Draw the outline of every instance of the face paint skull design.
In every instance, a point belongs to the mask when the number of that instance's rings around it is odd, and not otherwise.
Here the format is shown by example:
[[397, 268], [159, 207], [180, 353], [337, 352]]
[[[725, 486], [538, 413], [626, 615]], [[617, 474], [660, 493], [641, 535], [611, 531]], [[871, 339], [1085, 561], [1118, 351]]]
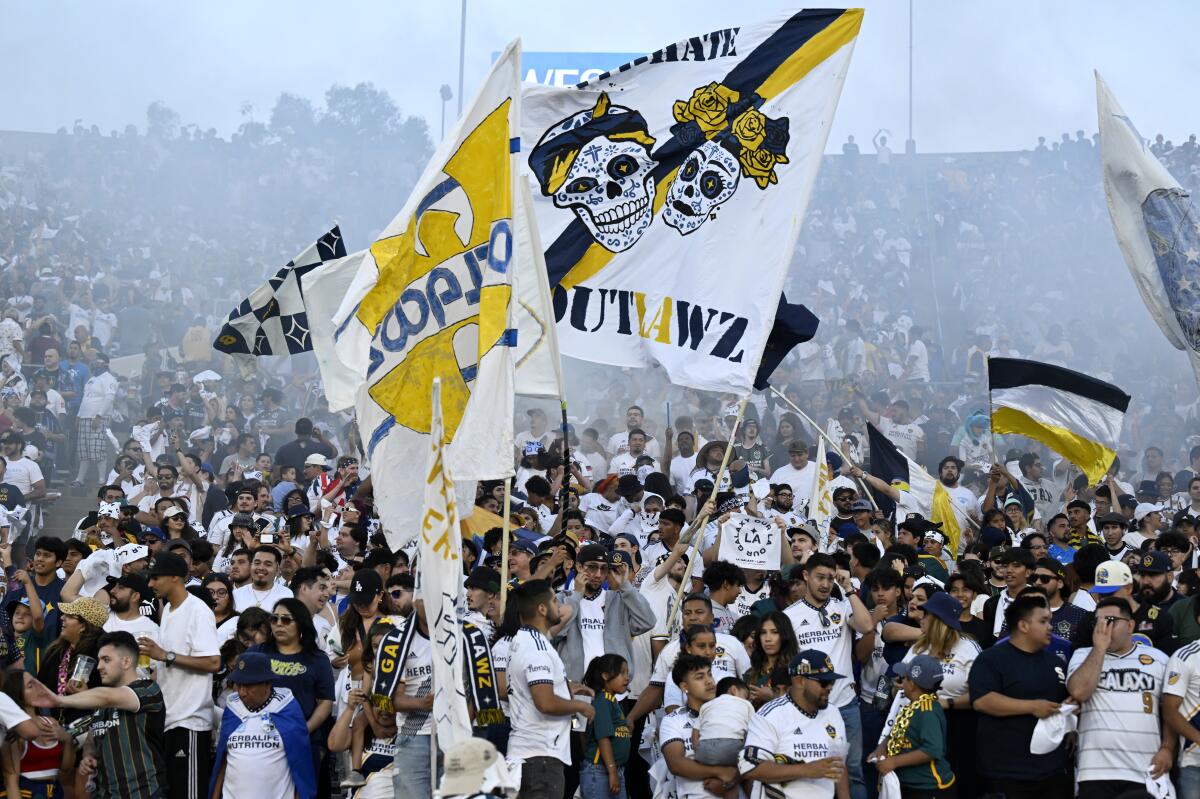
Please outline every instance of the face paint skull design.
[[681, 235], [687, 235], [699, 229], [712, 215], [714, 210], [733, 195], [739, 185], [740, 171], [736, 156], [716, 141], [711, 140], [704, 143], [687, 157], [669, 188], [663, 212], [663, 222], [679, 231]]
[[600, 137], [586, 144], [575, 159], [561, 188], [551, 196], [556, 207], [572, 209], [598, 243], [612, 252], [624, 251], [638, 241], [652, 221], [655, 186], [650, 174], [653, 164], [645, 145], [630, 141], [615, 141], [607, 137]]

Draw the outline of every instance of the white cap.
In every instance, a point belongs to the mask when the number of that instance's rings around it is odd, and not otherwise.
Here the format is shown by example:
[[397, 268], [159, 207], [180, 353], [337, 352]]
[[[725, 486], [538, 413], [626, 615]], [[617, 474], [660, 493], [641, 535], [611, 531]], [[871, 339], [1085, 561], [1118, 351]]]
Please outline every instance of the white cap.
[[452, 746], [445, 755], [443, 776], [439, 791], [439, 796], [467, 795], [476, 794], [493, 786], [485, 784], [488, 774], [496, 764], [503, 761], [492, 742], [479, 738], [467, 738]]
[[1123, 587], [1133, 583], [1132, 573], [1128, 565], [1121, 561], [1109, 560], [1096, 568], [1094, 586], [1090, 593], [1099, 594], [1111, 594]]
[[149, 557], [149, 549], [145, 545], [139, 544], [126, 544], [117, 548], [115, 552], [117, 565], [123, 566]]
[[1153, 503], [1140, 503], [1135, 507], [1134, 516], [1135, 522], [1139, 522], [1144, 518], [1151, 513], [1158, 512], [1162, 512], [1164, 508], [1163, 504]]
[[328, 461], [326, 457], [318, 452], [308, 455], [304, 462], [304, 466], [317, 466], [327, 470], [328, 466]]

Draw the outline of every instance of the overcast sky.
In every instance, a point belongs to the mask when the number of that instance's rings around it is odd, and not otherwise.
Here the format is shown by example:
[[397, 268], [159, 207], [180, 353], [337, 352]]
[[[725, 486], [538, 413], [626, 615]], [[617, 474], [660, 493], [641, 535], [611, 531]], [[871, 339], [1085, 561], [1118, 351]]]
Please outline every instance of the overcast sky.
[[[0, 38], [5, 64], [0, 130], [52, 131], [79, 118], [107, 132], [131, 122], [144, 126], [146, 105], [160, 99], [184, 119], [227, 135], [241, 122], [244, 103], [263, 121], [281, 90], [318, 100], [330, 84], [370, 81], [387, 90], [405, 112], [425, 117], [437, 135], [440, 84], [458, 85], [459, 3], [455, 0], [422, 3], [393, 0], [350, 0], [346, 2], [213, 0], [191, 3], [6, 0], [0, 13]], [[1200, 127], [1200, 107], [1194, 101], [1200, 58], [1195, 42], [1200, 4], [1189, 2], [962, 2], [958, 0], [915, 0], [915, 136], [922, 151], [962, 151], [1028, 148], [1039, 134], [1055, 139], [1063, 130], [1095, 130], [1093, 68], [1100, 69], [1144, 135], [1161, 131], [1178, 142]], [[584, 3], [525, 0], [469, 0], [465, 71], [468, 90], [485, 73], [492, 53], [519, 35], [526, 50], [645, 52], [687, 36], [727, 26], [749, 24], [796, 5], [770, 0], [749, 3], [624, 0]], [[902, 0], [865, 3], [867, 12], [830, 141], [832, 151], [852, 132], [865, 144], [880, 127], [889, 129], [899, 150], [907, 132], [908, 4]]]

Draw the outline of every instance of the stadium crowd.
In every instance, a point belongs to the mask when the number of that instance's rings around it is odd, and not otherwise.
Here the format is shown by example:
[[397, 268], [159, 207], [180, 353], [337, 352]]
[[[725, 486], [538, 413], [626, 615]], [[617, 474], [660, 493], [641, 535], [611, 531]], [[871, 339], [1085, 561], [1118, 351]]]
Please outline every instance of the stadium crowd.
[[[464, 621], [479, 633], [500, 683], [493, 707], [477, 666], [467, 676], [478, 737], [440, 758], [442, 796], [503, 792], [502, 758], [523, 797], [792, 797], [1161, 796], [1167, 782], [1183, 797], [1200, 797], [1200, 657], [1196, 527], [1200, 518], [1200, 440], [1193, 377], [1139, 341], [1149, 321], [1095, 310], [1129, 293], [1107, 227], [1094, 143], [1082, 133], [1020, 154], [894, 156], [879, 135], [872, 155], [850, 140], [820, 173], [788, 295], [811, 306], [823, 327], [776, 372], [777, 388], [839, 442], [834, 519], [821, 530], [808, 521], [817, 431], [772, 393], [756, 393], [735, 432], [736, 400], [668, 386], [657, 371], [621, 374], [572, 362], [567, 432], [536, 402], [521, 407], [508, 564], [501, 563], [502, 483], [481, 483], [464, 542]], [[210, 346], [222, 316], [266, 273], [327, 225], [335, 167], [261, 131], [228, 143], [206, 134], [107, 137], [81, 129], [0, 159], [0, 465], [0, 559], [8, 578], [0, 616], [4, 788], [8, 797], [430, 797], [440, 783], [432, 768], [432, 647], [411, 571], [412, 551], [392, 551], [373, 513], [371, 480], [351, 418], [328, 413], [310, 357], [264, 363], [248, 378]], [[1099, 486], [1032, 441], [989, 434], [985, 359], [990, 353], [1035, 358], [1111, 379], [1133, 394], [1120, 458]], [[959, 547], [897, 488], [872, 477], [864, 423], [870, 422], [941, 481], [966, 522]], [[721, 522], [734, 513], [769, 519], [784, 539], [779, 569], [746, 570], [719, 559]], [[1178, 147], [1152, 144], [1185, 185], [1196, 188], [1200, 159], [1193, 137]], [[406, 647], [397, 678], [380, 694], [379, 643], [398, 633]], [[78, 519], [55, 513], [58, 494], [95, 496], [95, 509]], [[282, 209], [281, 195], [306, 197], [297, 213], [255, 216], [255, 207]], [[735, 458], [719, 484], [717, 468], [732, 433]], [[892, 519], [874, 508], [881, 499], [899, 505]]]

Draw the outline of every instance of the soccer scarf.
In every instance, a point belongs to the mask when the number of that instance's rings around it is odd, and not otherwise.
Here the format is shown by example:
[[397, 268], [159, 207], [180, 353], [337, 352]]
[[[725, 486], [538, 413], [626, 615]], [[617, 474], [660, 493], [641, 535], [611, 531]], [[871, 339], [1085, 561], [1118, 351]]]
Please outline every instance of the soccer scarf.
[[[473, 624], [463, 621], [463, 635], [469, 657], [467, 664], [473, 704], [476, 710], [474, 725], [480, 727], [502, 723], [505, 719], [501, 708], [490, 651], [485, 634]], [[407, 623], [387, 633], [381, 641], [376, 657], [371, 699], [373, 706], [385, 712], [395, 712], [392, 699], [403, 673], [403, 665], [407, 658], [417, 631], [415, 620], [411, 615]]]

